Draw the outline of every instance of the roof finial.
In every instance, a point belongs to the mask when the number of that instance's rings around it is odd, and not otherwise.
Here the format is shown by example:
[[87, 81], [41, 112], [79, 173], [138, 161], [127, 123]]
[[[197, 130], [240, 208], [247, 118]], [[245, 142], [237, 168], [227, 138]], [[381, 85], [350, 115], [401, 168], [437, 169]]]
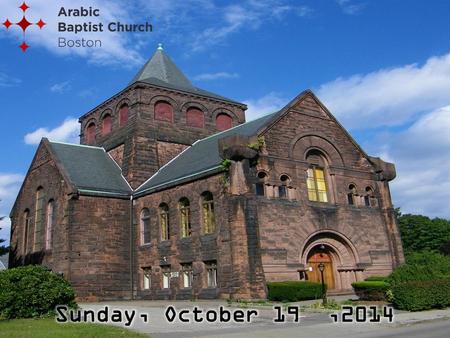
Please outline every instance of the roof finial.
[[163, 50], [162, 43], [158, 43], [158, 47], [157, 50], [161, 50], [162, 51]]

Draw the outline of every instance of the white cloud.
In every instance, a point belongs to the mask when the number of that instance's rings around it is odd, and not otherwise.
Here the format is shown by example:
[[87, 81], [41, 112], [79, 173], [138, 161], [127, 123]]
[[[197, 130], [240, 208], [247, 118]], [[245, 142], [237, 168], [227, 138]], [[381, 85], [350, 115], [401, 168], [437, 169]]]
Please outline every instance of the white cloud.
[[203, 81], [209, 81], [221, 79], [230, 79], [239, 78], [239, 74], [235, 73], [223, 72], [217, 72], [215, 73], [206, 73], [200, 74], [194, 77], [194, 80]]
[[71, 86], [69, 81], [64, 81], [66, 82], [57, 83], [53, 85], [50, 87], [50, 91], [54, 93], [58, 93], [60, 94], [67, 91], [71, 89]]
[[443, 217], [450, 219], [449, 203], [450, 199], [450, 155], [450, 139], [449, 135], [450, 125], [450, 106], [445, 106], [424, 115], [403, 132], [382, 137], [385, 141], [381, 144], [379, 153], [395, 163], [397, 170], [397, 178], [390, 183], [395, 205], [401, 207], [403, 213], [412, 213]]
[[383, 69], [364, 75], [354, 75], [347, 78], [339, 78], [333, 81], [321, 85], [318, 91], [318, 95], [330, 109], [343, 123], [346, 127], [363, 129], [373, 127], [399, 125], [412, 120], [417, 114], [436, 109], [450, 103], [450, 54], [442, 56], [429, 58], [424, 65], [413, 64], [387, 69]]
[[283, 107], [288, 103], [288, 100], [283, 97], [280, 93], [275, 92], [271, 92], [257, 99], [248, 99], [243, 102], [248, 106], [248, 110], [246, 111], [246, 115], [247, 121], [253, 120], [264, 115], [277, 111]]
[[15, 87], [21, 84], [21, 79], [16, 78], [8, 75], [8, 74], [1, 72], [0, 73], [0, 87]]
[[77, 119], [68, 118], [60, 125], [52, 129], [44, 128], [40, 128], [32, 132], [25, 135], [24, 140], [26, 144], [34, 145], [39, 143], [43, 137], [47, 138], [54, 141], [58, 141], [74, 143], [78, 143], [79, 139], [79, 124]]
[[9, 216], [8, 217], [24, 177], [20, 174], [14, 173], [0, 173], [0, 216], [7, 216], [2, 220], [0, 222], [0, 238], [6, 240], [6, 246], [9, 242], [10, 224]]
[[352, 15], [356, 15], [360, 13], [362, 11], [366, 4], [362, 2], [360, 2], [353, 0], [336, 0], [336, 1], [341, 8], [341, 9], [345, 14]]
[[[26, 19], [34, 24], [41, 19], [48, 24], [41, 29], [34, 25], [30, 26], [26, 31], [26, 41], [30, 48], [27, 53], [31, 52], [35, 47], [45, 47], [48, 51], [60, 55], [75, 55], [87, 58], [91, 62], [99, 64], [113, 64], [129, 66], [136, 64], [142, 64], [143, 60], [134, 44], [134, 38], [140, 34], [153, 34], [151, 33], [113, 33], [104, 28], [104, 32], [70, 33], [58, 31], [58, 22], [74, 23], [81, 24], [89, 22], [97, 23], [101, 22], [106, 23], [119, 21], [123, 23], [134, 23], [141, 20], [132, 17], [130, 7], [125, 6], [119, 1], [108, 1], [107, 5], [102, 0], [90, 0], [87, 7], [86, 1], [78, 0], [63, 0], [55, 2], [44, 0], [34, 0], [29, 4], [30, 8], [26, 12]], [[58, 47], [59, 36], [68, 39], [83, 39], [102, 40], [102, 48], [62, 48]], [[69, 8], [91, 7], [100, 9], [100, 17], [58, 17], [59, 9], [63, 6]], [[18, 7], [18, 1], [0, 0], [0, 7], [2, 11], [2, 17], [7, 18], [14, 23], [20, 21], [22, 17], [22, 12]], [[8, 38], [17, 41], [17, 47], [23, 40], [23, 34], [21, 29], [14, 25], [0, 34], [0, 38]]]

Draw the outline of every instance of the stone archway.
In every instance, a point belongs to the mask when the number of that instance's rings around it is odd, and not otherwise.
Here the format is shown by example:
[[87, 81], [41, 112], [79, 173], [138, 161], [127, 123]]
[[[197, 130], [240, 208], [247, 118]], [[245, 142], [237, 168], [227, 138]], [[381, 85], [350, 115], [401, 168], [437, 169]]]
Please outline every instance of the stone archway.
[[301, 262], [305, 267], [305, 278], [315, 281], [319, 281], [318, 263], [323, 262], [325, 266], [324, 275], [329, 290], [339, 292], [352, 290], [351, 283], [363, 279], [362, 273], [363, 269], [359, 267], [359, 257], [355, 248], [351, 241], [341, 234], [333, 230], [323, 230], [314, 233], [307, 238], [301, 250]]

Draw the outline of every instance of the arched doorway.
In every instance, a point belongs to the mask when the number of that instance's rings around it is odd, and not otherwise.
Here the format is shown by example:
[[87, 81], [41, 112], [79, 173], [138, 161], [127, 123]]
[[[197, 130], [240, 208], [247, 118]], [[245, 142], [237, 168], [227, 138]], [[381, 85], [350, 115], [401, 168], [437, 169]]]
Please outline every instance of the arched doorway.
[[323, 264], [324, 268], [323, 273], [324, 278], [324, 282], [327, 286], [327, 290], [331, 290], [335, 289], [335, 282], [333, 261], [332, 256], [328, 249], [323, 246], [321, 249], [320, 246], [310, 251], [307, 262], [308, 267], [307, 270], [307, 276], [309, 281], [317, 282], [321, 283], [321, 273], [319, 268], [319, 264]]

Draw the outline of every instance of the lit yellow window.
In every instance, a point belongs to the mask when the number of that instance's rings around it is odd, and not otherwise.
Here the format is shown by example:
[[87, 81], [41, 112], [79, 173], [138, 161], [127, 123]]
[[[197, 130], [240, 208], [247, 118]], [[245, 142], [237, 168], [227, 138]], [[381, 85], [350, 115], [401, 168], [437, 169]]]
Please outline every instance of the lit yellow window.
[[182, 198], [179, 203], [180, 216], [181, 224], [181, 237], [186, 237], [191, 236], [191, 232], [190, 211], [190, 204], [188, 199], [186, 198]]
[[163, 241], [168, 240], [170, 239], [169, 226], [169, 219], [168, 215], [169, 211], [168, 207], [165, 203], [160, 206], [160, 216], [161, 236], [161, 240]]
[[307, 174], [307, 179], [308, 199], [312, 201], [328, 202], [327, 195], [327, 191], [324, 173], [324, 169], [313, 167], [308, 169]]
[[215, 219], [214, 207], [213, 198], [212, 194], [210, 192], [206, 192], [202, 194], [203, 196], [202, 208], [203, 218], [204, 233], [208, 234], [209, 233], [214, 233], [216, 228]]

